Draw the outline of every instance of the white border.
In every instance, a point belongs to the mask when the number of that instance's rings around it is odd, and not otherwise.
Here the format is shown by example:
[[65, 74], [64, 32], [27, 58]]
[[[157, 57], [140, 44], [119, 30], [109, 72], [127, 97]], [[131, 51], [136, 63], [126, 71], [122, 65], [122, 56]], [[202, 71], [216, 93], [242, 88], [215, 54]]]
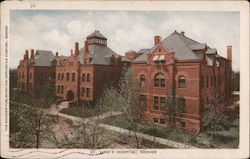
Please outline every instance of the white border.
[[[21, 158], [50, 158], [54, 157], [77, 158], [89, 157], [90, 158], [146, 158], [216, 158], [245, 158], [249, 157], [249, 3], [244, 1], [207, 1], [203, 2], [197, 1], [132, 1], [73, 1], [56, 1], [52, 2], [46, 1], [6, 1], [1, 4], [1, 93], [1, 157], [12, 158], [18, 156]], [[117, 154], [115, 155], [105, 154], [93, 156], [84, 155], [80, 153], [89, 153], [89, 150], [73, 149], [63, 150], [65, 149], [28, 149], [24, 150], [18, 149], [9, 149], [8, 136], [9, 132], [4, 130], [6, 118], [9, 119], [5, 114], [5, 94], [6, 96], [5, 88], [8, 87], [8, 80], [6, 84], [5, 72], [6, 70], [4, 65], [9, 63], [4, 62], [6, 58], [5, 53], [5, 42], [9, 40], [4, 37], [5, 25], [9, 26], [9, 15], [11, 9], [30, 9], [34, 10], [38, 9], [55, 10], [159, 10], [182, 11], [240, 11], [240, 75], [241, 73], [240, 84], [240, 140], [239, 149], [223, 149], [219, 150], [209, 149], [194, 149], [190, 150], [184, 149], [165, 149], [167, 150], [157, 149], [157, 154], [151, 155], [150, 154], [144, 155], [143, 154], [137, 155], [130, 154], [122, 155]]]

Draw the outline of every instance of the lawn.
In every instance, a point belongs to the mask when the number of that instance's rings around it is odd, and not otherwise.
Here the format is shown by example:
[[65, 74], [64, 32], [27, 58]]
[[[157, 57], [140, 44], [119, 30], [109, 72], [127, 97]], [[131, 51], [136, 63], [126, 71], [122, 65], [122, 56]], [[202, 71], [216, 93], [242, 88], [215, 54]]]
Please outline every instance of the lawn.
[[[167, 128], [163, 126], [154, 124], [155, 123], [141, 123], [140, 126], [142, 131], [140, 132], [146, 134], [151, 135], [162, 138], [169, 139], [180, 142], [185, 143], [191, 144], [193, 145], [198, 144], [193, 140], [195, 136], [195, 135], [185, 131], [186, 130]], [[108, 117], [102, 120], [102, 122], [106, 124], [115, 126], [120, 127], [126, 129], [133, 130], [124, 120], [124, 116], [122, 115], [119, 115], [115, 116]]]
[[93, 117], [91, 116], [95, 116], [99, 113], [93, 108], [89, 108], [82, 106], [73, 106], [71, 107], [65, 108], [60, 111], [60, 113], [62, 113], [70, 115], [79, 117], [84, 118]]

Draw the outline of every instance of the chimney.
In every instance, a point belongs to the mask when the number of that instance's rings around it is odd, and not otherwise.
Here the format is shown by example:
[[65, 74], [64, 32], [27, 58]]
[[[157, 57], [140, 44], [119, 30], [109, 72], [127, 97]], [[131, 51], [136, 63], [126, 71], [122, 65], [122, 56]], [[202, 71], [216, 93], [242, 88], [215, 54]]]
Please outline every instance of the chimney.
[[87, 39], [84, 44], [84, 52], [87, 52], [87, 54], [89, 50], [88, 49], [88, 44]]
[[181, 35], [185, 36], [185, 32], [183, 31], [181, 31]]
[[228, 46], [227, 47], [227, 59], [231, 61], [232, 61], [232, 46], [230, 45]]
[[28, 59], [28, 50], [25, 50], [25, 52], [24, 59]]
[[58, 52], [56, 52], [56, 57], [58, 57]]
[[33, 61], [34, 59], [34, 49], [31, 49], [31, 55], [30, 57]]
[[77, 56], [79, 55], [79, 43], [77, 42], [75, 42], [75, 52], [74, 50], [75, 56]]
[[156, 45], [160, 43], [161, 41], [161, 37], [157, 35], [158, 36], [154, 36], [154, 45]]

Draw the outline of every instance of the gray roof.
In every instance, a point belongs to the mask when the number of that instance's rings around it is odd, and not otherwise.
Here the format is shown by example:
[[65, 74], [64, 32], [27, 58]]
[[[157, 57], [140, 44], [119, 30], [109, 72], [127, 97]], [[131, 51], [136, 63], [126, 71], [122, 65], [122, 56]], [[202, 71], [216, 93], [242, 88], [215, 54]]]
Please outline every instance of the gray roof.
[[206, 56], [207, 65], [209, 66], [213, 66], [213, 60], [208, 56]]
[[208, 51], [207, 49], [206, 54], [216, 54], [217, 50], [214, 48], [208, 48]]
[[52, 62], [51, 64], [52, 61], [55, 57], [51, 51], [37, 50], [34, 57], [34, 66], [52, 66]]
[[202, 50], [206, 48], [206, 44], [192, 44], [194, 45], [189, 45], [189, 48], [192, 50]]
[[[90, 44], [92, 45], [88, 45], [88, 49], [90, 54], [90, 58], [92, 58], [92, 62], [91, 60], [90, 64], [94, 64], [109, 65], [109, 62], [107, 58], [113, 56], [111, 55], [118, 56], [118, 54], [116, 53], [108, 47], [104, 45], [94, 44]], [[79, 50], [79, 52], [80, 52], [78, 56], [78, 58], [81, 64], [83, 64], [83, 57], [84, 47]]]
[[136, 53], [144, 53], [148, 51], [150, 49], [141, 49]]
[[122, 62], [130, 62], [133, 61], [125, 56], [122, 56]]
[[94, 31], [96, 32], [94, 32], [88, 36], [86, 37], [89, 38], [97, 38], [106, 39], [106, 40], [108, 39], [97, 30]]
[[[178, 33], [175, 31], [162, 41], [163, 47], [167, 50], [173, 50], [175, 53], [175, 59], [180, 60], [190, 60], [188, 59], [195, 60], [200, 60], [202, 59], [202, 55], [198, 49], [205, 48], [206, 44], [202, 44], [183, 35]], [[134, 62], [136, 63], [141, 62], [146, 62], [147, 58], [147, 54], [154, 49], [158, 45], [154, 46], [150, 49], [148, 49], [140, 56], [133, 61]]]
[[133, 50], [130, 50], [128, 51], [124, 54], [129, 53], [137, 53], [137, 52]]

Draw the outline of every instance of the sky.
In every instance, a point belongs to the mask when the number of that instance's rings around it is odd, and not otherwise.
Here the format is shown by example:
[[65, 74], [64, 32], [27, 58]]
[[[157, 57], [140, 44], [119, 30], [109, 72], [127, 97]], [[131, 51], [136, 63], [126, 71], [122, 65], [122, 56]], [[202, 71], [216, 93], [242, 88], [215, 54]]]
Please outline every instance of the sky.
[[16, 68], [26, 49], [43, 50], [50, 50], [54, 53], [59, 51], [59, 55], [70, 55], [70, 50], [74, 48], [74, 43], [78, 41], [81, 49], [87, 36], [98, 29], [108, 40], [108, 46], [117, 53], [122, 55], [129, 50], [133, 50], [137, 51], [142, 48], [149, 48], [153, 46], [153, 40], [155, 35], [160, 35], [163, 39], [176, 30], [178, 32], [184, 31], [186, 36], [201, 43], [205, 43], [212, 48], [217, 48], [217, 52], [224, 57], [228, 56], [226, 52], [227, 45], [232, 45], [233, 51], [233, 70], [239, 70], [240, 60], [240, 16], [239, 12], [228, 12], [208, 11], [204, 12], [192, 11], [95, 11], [63, 10], [12, 10], [10, 17], [10, 68]]

